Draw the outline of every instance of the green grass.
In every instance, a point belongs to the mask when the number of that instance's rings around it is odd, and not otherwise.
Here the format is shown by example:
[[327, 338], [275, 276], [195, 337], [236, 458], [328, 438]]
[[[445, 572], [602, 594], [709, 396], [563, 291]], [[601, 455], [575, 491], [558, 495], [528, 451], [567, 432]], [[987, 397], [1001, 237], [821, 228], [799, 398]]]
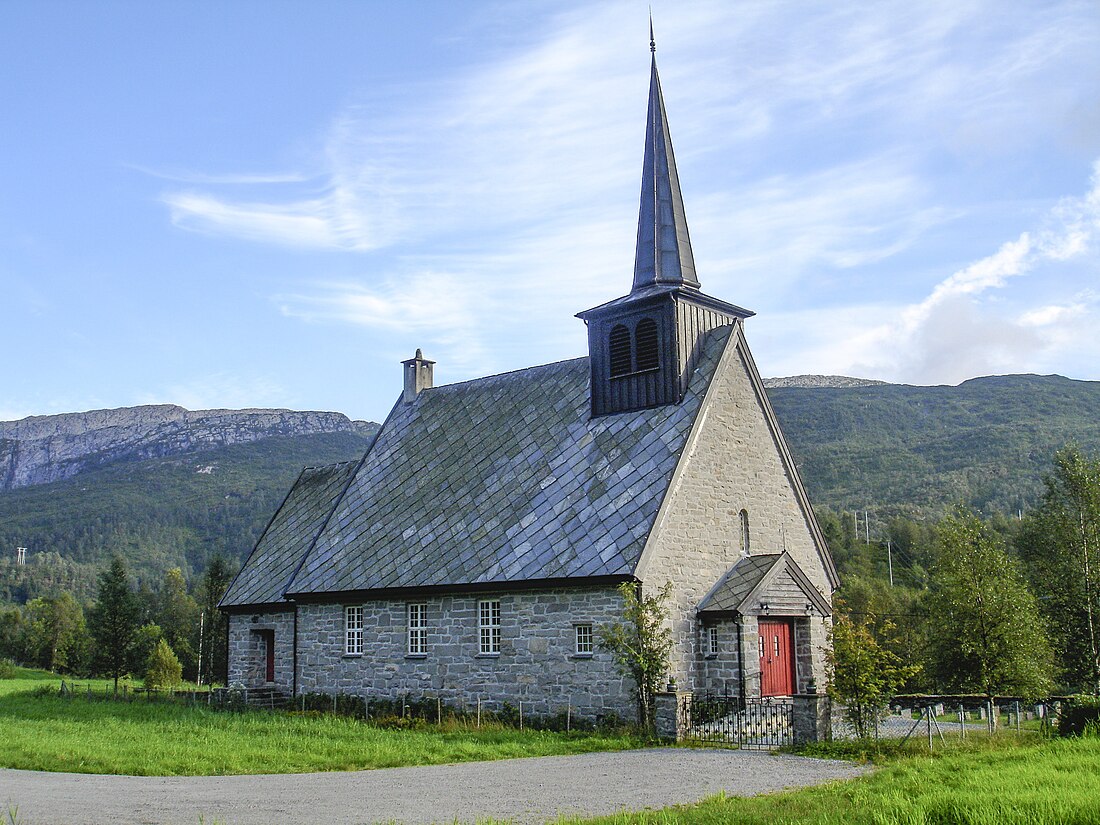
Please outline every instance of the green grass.
[[[1100, 738], [1041, 740], [1033, 736], [1016, 739], [1008, 737], [957, 744], [941, 756], [909, 755], [913, 751], [886, 744], [870, 756], [886, 763], [873, 774], [857, 779], [799, 791], [748, 798], [715, 796], [696, 805], [588, 819], [564, 819], [560, 822], [590, 825], [734, 825], [983, 825], [1092, 825], [1100, 821]], [[818, 750], [825, 753], [845, 753], [843, 747]]]
[[[640, 739], [618, 736], [520, 731], [510, 729], [386, 730], [341, 717], [257, 712], [232, 713], [163, 700], [106, 701], [9, 691], [5, 685], [0, 688], [0, 730], [4, 730], [4, 747], [0, 749], [0, 767], [53, 771], [139, 775], [213, 775], [348, 770], [475, 761], [624, 749], [644, 744]], [[23, 680], [24, 687], [34, 685], [35, 679]]]

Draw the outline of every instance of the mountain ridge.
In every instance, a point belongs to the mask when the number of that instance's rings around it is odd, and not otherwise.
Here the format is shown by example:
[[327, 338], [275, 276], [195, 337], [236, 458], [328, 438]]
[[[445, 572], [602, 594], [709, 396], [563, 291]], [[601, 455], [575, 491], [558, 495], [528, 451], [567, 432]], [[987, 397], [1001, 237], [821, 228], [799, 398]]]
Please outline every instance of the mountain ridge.
[[0, 492], [68, 479], [86, 471], [121, 461], [134, 461], [189, 454], [212, 448], [253, 442], [268, 438], [328, 433], [352, 433], [369, 437], [379, 426], [372, 422], [352, 421], [343, 413], [252, 408], [237, 410], [216, 409], [192, 411], [177, 405], [164, 404], [29, 417], [15, 421], [0, 422]]

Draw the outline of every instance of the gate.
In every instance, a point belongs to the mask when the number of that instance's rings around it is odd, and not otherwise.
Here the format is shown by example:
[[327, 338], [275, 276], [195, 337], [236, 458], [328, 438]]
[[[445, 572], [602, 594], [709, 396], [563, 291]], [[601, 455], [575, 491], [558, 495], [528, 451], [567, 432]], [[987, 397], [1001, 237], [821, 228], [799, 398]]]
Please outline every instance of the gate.
[[793, 702], [789, 699], [767, 697], [758, 699], [708, 694], [693, 694], [681, 696], [679, 712], [686, 723], [683, 727], [683, 738], [687, 741], [748, 749], [772, 749], [793, 744]]

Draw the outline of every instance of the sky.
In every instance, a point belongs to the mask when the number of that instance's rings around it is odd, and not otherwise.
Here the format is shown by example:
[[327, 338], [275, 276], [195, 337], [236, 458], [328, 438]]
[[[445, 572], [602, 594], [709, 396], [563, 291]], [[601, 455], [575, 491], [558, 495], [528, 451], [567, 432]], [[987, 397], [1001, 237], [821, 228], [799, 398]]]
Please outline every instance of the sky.
[[[440, 385], [586, 354], [586, 329], [575, 313], [627, 293], [632, 279], [649, 71], [648, 1], [201, 2], [2, 0], [0, 21], [0, 419], [161, 402], [194, 409], [268, 407], [337, 411], [358, 419], [383, 420], [401, 390], [401, 362], [422, 347]], [[745, 330], [762, 375], [837, 374], [914, 384], [952, 384], [986, 374], [1037, 373], [1100, 381], [1100, 3], [1008, 0], [652, 2], [658, 63], [702, 291], [756, 312]]]

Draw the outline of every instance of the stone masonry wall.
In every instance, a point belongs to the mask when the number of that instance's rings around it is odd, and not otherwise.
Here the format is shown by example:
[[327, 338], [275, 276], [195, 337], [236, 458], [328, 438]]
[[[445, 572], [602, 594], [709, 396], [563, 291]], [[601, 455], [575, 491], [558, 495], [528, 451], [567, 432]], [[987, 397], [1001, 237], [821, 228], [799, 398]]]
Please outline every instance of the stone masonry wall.
[[[239, 682], [248, 687], [274, 687], [288, 695], [293, 692], [293, 649], [294, 615], [292, 610], [239, 614], [229, 614], [229, 644], [228, 679], [230, 683]], [[266, 682], [266, 644], [261, 631], [273, 631], [275, 644], [275, 679], [273, 683]]]
[[[505, 700], [515, 705], [522, 699], [526, 712], [549, 715], [564, 711], [570, 704], [575, 715], [592, 717], [611, 712], [632, 720], [637, 713], [629, 682], [618, 672], [610, 655], [597, 647], [592, 655], [575, 654], [575, 623], [590, 623], [595, 627], [621, 618], [622, 599], [612, 587], [517, 592], [495, 595], [454, 595], [415, 599], [348, 602], [364, 605], [364, 654], [359, 656], [345, 655], [344, 604], [303, 604], [299, 606], [299, 691], [353, 694], [395, 698], [403, 694], [438, 696], [446, 703], [473, 708], [479, 697], [487, 708], [498, 708]], [[501, 653], [495, 657], [479, 654], [478, 601], [484, 597], [501, 600]], [[427, 655], [407, 655], [407, 605], [411, 602], [427, 604]]]
[[707, 629], [701, 624], [699, 628], [700, 637], [698, 641], [703, 656], [698, 659], [697, 676], [693, 685], [684, 685], [689, 688], [693, 687], [713, 694], [724, 695], [740, 695], [740, 681], [738, 631], [738, 624], [733, 619], [722, 619], [713, 623], [718, 631], [718, 652], [711, 656], [708, 646]]
[[[672, 671], [681, 686], [693, 686], [701, 654], [696, 608], [706, 594], [740, 558], [739, 512], [743, 509], [749, 514], [750, 554], [775, 554], [787, 550], [827, 600], [831, 594], [826, 571], [815, 547], [807, 519], [798, 502], [778, 446], [750, 378], [749, 357], [736, 336], [731, 336], [700, 414], [697, 436], [689, 442], [655, 529], [640, 575], [649, 589], [671, 580], [675, 587], [671, 606], [674, 643]], [[810, 640], [811, 669], [819, 684], [824, 684], [823, 635], [815, 634]], [[754, 651], [757, 643], [755, 621], [746, 620], [743, 632], [743, 651]], [[757, 658], [746, 653], [746, 677], [758, 670]], [[754, 695], [751, 677], [746, 679], [746, 694]], [[820, 615], [810, 625], [823, 625]], [[758, 673], [754, 688], [759, 696]], [[800, 667], [800, 691], [804, 673]]]

